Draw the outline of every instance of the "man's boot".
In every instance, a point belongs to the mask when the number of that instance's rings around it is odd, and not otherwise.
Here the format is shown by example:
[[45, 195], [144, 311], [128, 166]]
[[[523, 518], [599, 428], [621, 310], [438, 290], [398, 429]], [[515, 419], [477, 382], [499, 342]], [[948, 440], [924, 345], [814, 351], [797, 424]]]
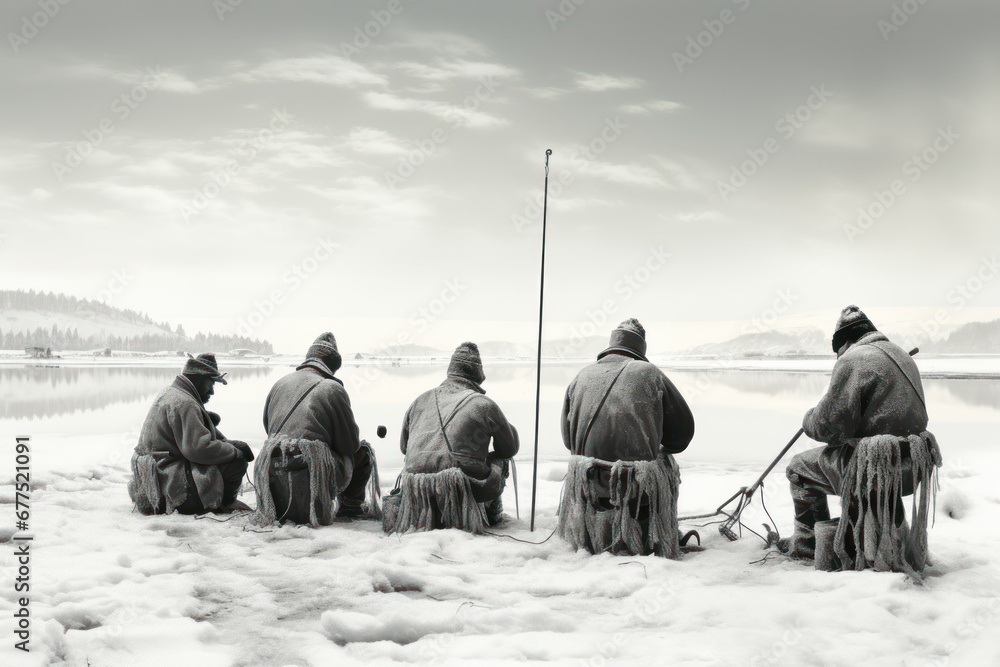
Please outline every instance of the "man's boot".
[[816, 546], [814, 528], [818, 521], [829, 520], [830, 516], [825, 494], [821, 494], [797, 485], [792, 481], [791, 490], [795, 514], [794, 532], [792, 537], [779, 540], [778, 548], [792, 558], [814, 560]]
[[503, 509], [502, 495], [493, 500], [484, 503], [488, 524], [492, 527], [499, 525], [505, 521], [507, 517], [503, 513]]

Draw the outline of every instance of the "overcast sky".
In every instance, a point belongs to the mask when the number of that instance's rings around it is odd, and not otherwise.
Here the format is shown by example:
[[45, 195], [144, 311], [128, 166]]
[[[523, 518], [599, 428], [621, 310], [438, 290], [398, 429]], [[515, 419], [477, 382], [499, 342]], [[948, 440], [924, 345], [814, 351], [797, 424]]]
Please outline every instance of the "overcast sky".
[[[403, 339], [448, 348], [465, 339], [531, 341], [535, 335], [540, 247], [544, 150], [552, 148], [545, 309], [549, 336], [565, 335], [584, 323], [638, 316], [661, 336], [649, 345], [674, 348], [766, 314], [776, 303], [790, 315], [831, 327], [840, 308], [852, 302], [885, 317], [915, 317], [945, 307], [951, 324], [1000, 312], [1000, 280], [994, 280], [1000, 173], [1000, 10], [994, 2], [894, 3], [887, 0], [844, 2], [584, 2], [475, 2], [142, 2], [52, 2], [48, 17], [38, 0], [1, 4], [0, 275], [4, 287], [45, 289], [105, 300], [193, 329], [235, 332], [242, 320], [281, 350], [298, 351], [322, 330], [333, 330], [347, 349], [366, 349]], [[858, 225], [859, 207], [876, 214]]]

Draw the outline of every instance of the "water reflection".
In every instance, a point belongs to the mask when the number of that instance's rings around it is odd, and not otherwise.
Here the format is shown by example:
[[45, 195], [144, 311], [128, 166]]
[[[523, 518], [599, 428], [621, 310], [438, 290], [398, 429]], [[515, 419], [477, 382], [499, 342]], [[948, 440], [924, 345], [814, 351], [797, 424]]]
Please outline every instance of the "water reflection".
[[945, 387], [949, 393], [963, 403], [972, 406], [986, 407], [1000, 410], [1000, 381], [993, 379], [945, 379], [935, 381], [941, 386]]
[[[83, 367], [27, 366], [23, 367], [0, 367], [0, 418], [27, 419], [56, 416], [81, 411], [95, 411], [114, 404], [149, 400], [178, 374], [178, 369], [150, 367]], [[445, 378], [445, 366], [364, 367], [347, 364], [338, 375], [345, 380], [357, 412], [367, 403], [383, 406], [398, 403], [400, 412], [420, 393], [440, 383]], [[816, 400], [827, 390], [829, 374], [735, 371], [713, 372], [707, 390], [700, 383], [701, 375], [696, 372], [668, 370], [668, 374], [684, 392], [692, 388], [711, 393], [719, 388], [734, 390], [740, 395], [801, 397], [807, 402]], [[489, 366], [484, 387], [502, 406], [524, 404], [523, 428], [527, 428], [533, 410], [535, 371], [533, 364]], [[291, 367], [247, 367], [227, 368], [231, 382], [218, 399], [242, 400], [255, 418], [274, 380], [291, 371]], [[958, 402], [973, 407], [1000, 410], [1000, 381], [976, 379], [927, 379], [924, 383], [928, 389], [943, 388]], [[562, 393], [581, 368], [577, 365], [551, 365], [542, 368], [543, 403], [561, 404]]]
[[[137, 367], [82, 367], [26, 366], [0, 368], [0, 418], [30, 419], [63, 415], [79, 411], [95, 411], [114, 404], [150, 398], [173, 381], [180, 370], [175, 368]], [[227, 370], [227, 380], [251, 379], [267, 375], [271, 369], [263, 367], [235, 367]]]
[[810, 373], [729, 371], [716, 373], [711, 376], [714, 381], [736, 390], [740, 393], [761, 394], [770, 396], [785, 395], [812, 397], [818, 398], [824, 394], [828, 387], [830, 379], [828, 374]]

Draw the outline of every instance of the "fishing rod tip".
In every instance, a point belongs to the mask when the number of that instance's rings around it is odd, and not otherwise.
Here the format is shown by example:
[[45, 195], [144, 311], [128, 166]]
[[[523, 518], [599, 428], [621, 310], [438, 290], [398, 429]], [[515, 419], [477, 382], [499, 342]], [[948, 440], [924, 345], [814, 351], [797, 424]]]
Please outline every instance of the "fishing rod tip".
[[550, 156], [553, 152], [551, 149], [547, 149], [545, 153], [547, 155], [545, 156]]

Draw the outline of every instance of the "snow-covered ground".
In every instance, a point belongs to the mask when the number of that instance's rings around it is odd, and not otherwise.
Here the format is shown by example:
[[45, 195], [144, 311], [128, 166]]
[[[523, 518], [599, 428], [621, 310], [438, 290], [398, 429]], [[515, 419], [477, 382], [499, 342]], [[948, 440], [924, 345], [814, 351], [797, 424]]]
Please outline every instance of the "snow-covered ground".
[[[1000, 572], [998, 568], [1000, 496], [992, 474], [998, 459], [944, 468], [931, 542], [934, 564], [923, 586], [895, 573], [821, 573], [797, 562], [765, 556], [761, 541], [751, 535], [731, 544], [709, 527], [701, 530], [708, 550], [675, 561], [576, 554], [556, 536], [537, 546], [491, 536], [476, 537], [454, 530], [388, 537], [373, 522], [355, 522], [315, 530], [299, 527], [256, 530], [240, 516], [223, 523], [181, 516], [147, 517], [132, 513], [125, 489], [130, 433], [70, 437], [54, 435], [35, 443], [33, 515], [32, 653], [14, 652], [9, 632], [0, 653], [1, 664], [139, 665], [378, 664], [541, 662], [565, 665], [643, 664], [1000, 665]], [[757, 467], [745, 465], [684, 464], [681, 514], [708, 510], [757, 475]], [[521, 465], [522, 519], [501, 530], [504, 535], [541, 543], [553, 529], [564, 463], [554, 459], [539, 466], [538, 527], [530, 534], [526, 522], [529, 461]], [[766, 506], [784, 531], [790, 526], [790, 505], [780, 473], [766, 488]], [[0, 588], [0, 615], [10, 620], [15, 598], [10, 583]], [[0, 558], [7, 582], [13, 578], [13, 548], [7, 543]], [[12, 510], [12, 486], [0, 486], [0, 511]], [[752, 528], [769, 519], [756, 506], [744, 516]], [[252, 489], [243, 498], [253, 504]]]
[[[922, 587], [895, 573], [820, 573], [804, 565], [768, 555], [752, 534], [730, 544], [711, 525], [701, 530], [707, 550], [676, 561], [575, 554], [556, 536], [539, 545], [448, 531], [385, 538], [376, 523], [360, 522], [316, 529], [288, 527], [258, 532], [240, 516], [224, 522], [180, 516], [144, 517], [132, 513], [125, 488], [129, 456], [152, 397], [176, 371], [144, 366], [140, 368], [0, 368], [0, 430], [9, 459], [0, 462], [0, 540], [9, 540], [13, 523], [13, 437], [18, 431], [32, 434], [31, 569], [32, 653], [13, 650], [14, 544], [0, 546], [0, 664], [136, 665], [157, 664], [227, 665], [547, 662], [570, 665], [649, 664], [1000, 665], [1000, 565], [998, 468], [996, 379], [929, 380], [926, 385], [932, 423], [945, 451], [936, 525], [931, 532], [932, 567]], [[692, 447], [678, 458], [682, 466], [681, 515], [706, 512], [755, 479], [825, 388], [827, 378], [813, 373], [667, 371], [688, 398], [699, 424]], [[534, 368], [489, 366], [486, 388], [523, 432], [519, 466], [522, 518], [500, 531], [512, 537], [539, 543], [553, 531], [565, 456], [556, 422], [563, 392], [577, 369], [558, 365], [544, 369], [537, 527], [529, 533], [531, 420], [534, 413]], [[410, 400], [440, 379], [441, 368], [385, 369], [372, 376], [349, 364], [343, 370], [363, 436], [373, 439], [388, 487], [402, 462], [393, 435]], [[270, 386], [286, 368], [232, 368], [231, 382], [212, 399], [226, 433], [260, 447], [260, 406]], [[793, 517], [781, 464], [743, 518], [756, 531], [765, 521], [788, 533]], [[371, 438], [377, 423], [389, 425], [389, 440]], [[507, 490], [507, 512], [514, 514], [514, 494]], [[243, 499], [253, 505], [253, 491], [247, 486]], [[757, 503], [764, 499], [773, 522]]]

